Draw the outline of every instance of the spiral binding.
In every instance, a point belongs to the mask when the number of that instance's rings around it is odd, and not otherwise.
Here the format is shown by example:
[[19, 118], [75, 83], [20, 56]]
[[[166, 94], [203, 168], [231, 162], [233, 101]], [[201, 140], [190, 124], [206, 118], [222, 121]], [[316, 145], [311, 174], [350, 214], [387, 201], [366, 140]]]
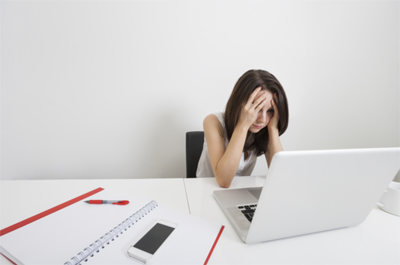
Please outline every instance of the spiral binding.
[[94, 254], [99, 252], [101, 248], [104, 248], [106, 244], [108, 244], [121, 234], [137, 222], [148, 213], [156, 207], [158, 206], [157, 201], [152, 201], [146, 205], [113, 229], [111, 230], [99, 239], [72, 258], [68, 261], [63, 264], [66, 265], [79, 265], [83, 261], [87, 261], [89, 257], [93, 257]]

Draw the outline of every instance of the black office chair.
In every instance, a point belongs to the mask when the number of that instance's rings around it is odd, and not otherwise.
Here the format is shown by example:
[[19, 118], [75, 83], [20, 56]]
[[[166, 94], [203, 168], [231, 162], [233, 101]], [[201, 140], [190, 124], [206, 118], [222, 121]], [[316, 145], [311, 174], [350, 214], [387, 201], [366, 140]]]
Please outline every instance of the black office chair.
[[203, 149], [204, 137], [204, 132], [202, 131], [193, 131], [191, 132], [187, 132], [186, 135], [186, 177], [189, 178], [196, 178], [196, 173], [199, 159], [201, 155]]

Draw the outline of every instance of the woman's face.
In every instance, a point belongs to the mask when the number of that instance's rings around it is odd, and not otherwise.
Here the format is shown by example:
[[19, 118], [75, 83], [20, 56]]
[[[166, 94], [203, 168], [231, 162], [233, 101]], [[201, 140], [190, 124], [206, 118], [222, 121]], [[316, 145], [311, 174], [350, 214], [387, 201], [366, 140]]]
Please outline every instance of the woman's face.
[[266, 90], [261, 90], [256, 96], [254, 100], [255, 100], [261, 96], [261, 95], [266, 94], [266, 102], [264, 106], [259, 112], [257, 116], [257, 118], [251, 126], [250, 125], [249, 131], [252, 133], [257, 133], [262, 129], [267, 126], [274, 113], [274, 112], [273, 108], [271, 104], [271, 100], [273, 99], [273, 95], [270, 91]]

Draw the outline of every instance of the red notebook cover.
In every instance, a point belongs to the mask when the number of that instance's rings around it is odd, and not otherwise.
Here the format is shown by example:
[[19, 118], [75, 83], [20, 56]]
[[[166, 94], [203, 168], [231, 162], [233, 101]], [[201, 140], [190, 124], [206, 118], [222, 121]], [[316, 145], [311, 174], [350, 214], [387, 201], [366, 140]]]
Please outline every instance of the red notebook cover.
[[10, 226], [1, 230], [0, 231], [0, 236], [2, 236], [15, 230], [31, 223], [51, 214], [55, 212], [63, 209], [75, 203], [91, 196], [105, 189], [101, 188], [98, 188], [94, 190], [84, 194], [66, 202], [52, 208], [36, 215]]

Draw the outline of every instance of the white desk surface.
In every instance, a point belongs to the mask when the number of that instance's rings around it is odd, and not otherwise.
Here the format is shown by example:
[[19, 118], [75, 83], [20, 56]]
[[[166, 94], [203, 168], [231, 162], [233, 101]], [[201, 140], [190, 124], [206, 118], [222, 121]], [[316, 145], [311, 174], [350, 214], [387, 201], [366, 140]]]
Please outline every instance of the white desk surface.
[[[67, 201], [99, 187], [106, 189], [111, 189], [126, 194], [132, 193], [145, 198], [156, 200], [158, 204], [166, 207], [184, 212], [189, 213], [184, 183], [182, 178], [177, 178], [173, 179], [130, 179], [98, 180], [30, 180], [0, 181], [0, 230], [42, 212]], [[0, 264], [13, 264], [1, 255], [0, 255]]]
[[[213, 197], [213, 190], [221, 189], [214, 178], [204, 178], [200, 179], [184, 179], [191, 213], [220, 223], [226, 226], [210, 260], [210, 264], [400, 264], [400, 218], [385, 212], [375, 207], [364, 222], [357, 226], [285, 239], [249, 245], [245, 244], [238, 236]], [[262, 186], [264, 182], [265, 177], [236, 177], [229, 188], [251, 187]]]
[[[309, 235], [251, 245], [244, 244], [239, 238], [213, 197], [212, 192], [217, 189], [221, 189], [213, 178], [193, 179], [180, 179], [141, 179], [119, 180], [45, 180], [23, 181], [0, 181], [0, 229], [2, 229], [89, 191], [99, 187], [116, 190], [125, 193], [134, 193], [140, 196], [151, 198], [164, 206], [185, 212], [189, 212], [190, 206], [190, 213], [225, 225], [225, 229], [210, 259], [208, 264], [355, 264], [400, 264], [400, 218], [382, 211], [378, 208], [374, 208], [366, 220], [362, 224], [355, 227], [341, 229]], [[244, 177], [234, 179], [231, 188], [262, 186], [264, 182], [264, 177]], [[1, 255], [0, 255], [0, 264], [12, 264]]]

